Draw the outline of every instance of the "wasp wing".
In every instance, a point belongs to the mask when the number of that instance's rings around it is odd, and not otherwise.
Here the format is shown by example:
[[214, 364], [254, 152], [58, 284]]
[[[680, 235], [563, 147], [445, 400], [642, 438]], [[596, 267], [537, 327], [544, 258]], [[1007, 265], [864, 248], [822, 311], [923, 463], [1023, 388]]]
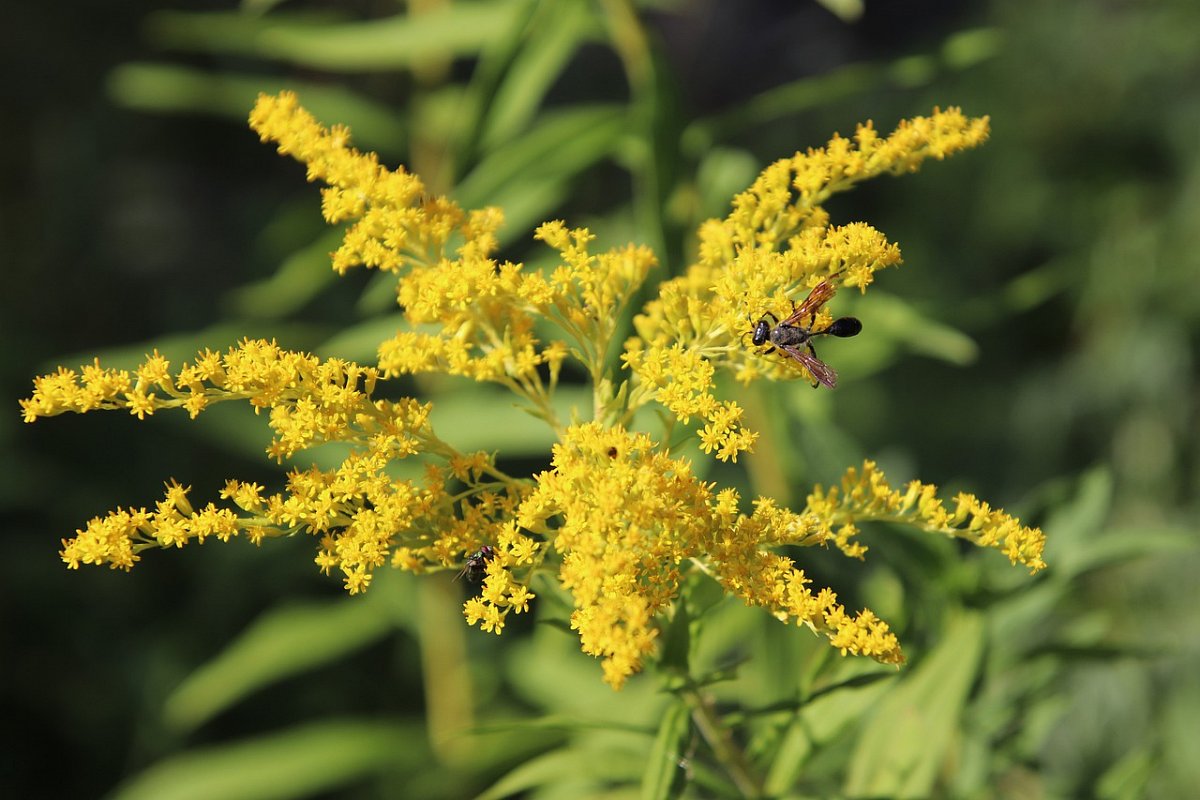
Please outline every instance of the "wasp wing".
[[815, 314], [817, 310], [833, 297], [837, 289], [831, 282], [832, 278], [824, 280], [812, 289], [804, 301], [794, 309], [790, 315], [779, 324], [785, 325], [795, 325], [804, 318]]
[[807, 349], [786, 346], [781, 348], [786, 353], [798, 362], [821, 384], [831, 389], [836, 388], [837, 378], [837, 373]]

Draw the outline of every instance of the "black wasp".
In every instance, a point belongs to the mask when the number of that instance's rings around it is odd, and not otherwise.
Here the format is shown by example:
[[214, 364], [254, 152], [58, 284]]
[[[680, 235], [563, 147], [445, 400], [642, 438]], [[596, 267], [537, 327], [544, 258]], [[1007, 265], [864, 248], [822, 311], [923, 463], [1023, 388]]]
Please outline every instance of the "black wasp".
[[484, 545], [467, 557], [463, 569], [456, 575], [456, 580], [464, 577], [471, 582], [479, 582], [486, 574], [486, 564], [496, 556], [496, 550], [492, 546]]
[[[780, 321], [770, 312], [761, 320], [755, 326], [751, 335], [754, 346], [771, 345], [767, 353], [772, 353], [777, 348], [798, 362], [821, 384], [834, 389], [837, 381], [837, 373], [818, 358], [811, 340], [817, 336], [830, 335], [841, 338], [853, 337], [862, 331], [862, 323], [855, 317], [844, 317], [834, 320], [826, 329], [812, 330], [818, 309], [834, 296], [836, 288], [831, 282], [835, 275], [814, 287], [804, 301], [785, 319]], [[805, 317], [809, 318], [807, 325], [801, 322]]]

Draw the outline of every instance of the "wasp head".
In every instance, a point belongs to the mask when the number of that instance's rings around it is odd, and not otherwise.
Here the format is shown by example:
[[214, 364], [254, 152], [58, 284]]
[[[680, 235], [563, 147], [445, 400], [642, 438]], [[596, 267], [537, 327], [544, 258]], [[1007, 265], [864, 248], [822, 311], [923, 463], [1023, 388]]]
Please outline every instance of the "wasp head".
[[755, 346], [761, 346], [768, 342], [771, 326], [766, 319], [761, 319], [755, 326], [752, 337], [752, 341]]

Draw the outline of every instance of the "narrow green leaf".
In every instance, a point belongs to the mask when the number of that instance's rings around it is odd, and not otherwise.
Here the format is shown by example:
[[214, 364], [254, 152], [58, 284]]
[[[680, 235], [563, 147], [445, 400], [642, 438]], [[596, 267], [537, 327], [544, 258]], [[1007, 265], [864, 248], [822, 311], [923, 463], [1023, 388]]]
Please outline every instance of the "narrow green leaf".
[[416, 724], [404, 725], [355, 720], [333, 720], [294, 727], [282, 732], [225, 745], [198, 749], [161, 761], [120, 786], [113, 796], [114, 800], [280, 800], [313, 796], [381, 772], [413, 769], [429, 761], [423, 726]]
[[875, 289], [858, 299], [854, 306], [854, 311], [870, 321], [872, 335], [880, 339], [904, 345], [907, 350], [959, 365], [971, 364], [978, 357], [978, 346], [969, 336], [925, 314], [905, 300]]
[[585, 731], [617, 731], [640, 735], [649, 736], [654, 730], [650, 727], [638, 724], [629, 724], [609, 719], [586, 719], [576, 715], [548, 715], [527, 719], [512, 719], [478, 724], [470, 729], [472, 733], [484, 735], [496, 733], [513, 734], [532, 731], [558, 731], [575, 733]]
[[[786, 795], [805, 773], [810, 762], [821, 750], [822, 746], [845, 736], [850, 728], [861, 724], [861, 720], [875, 709], [895, 686], [899, 672], [892, 671], [893, 680], [867, 680], [860, 683], [856, 681], [862, 670], [876, 670], [874, 665], [855, 663], [835, 655], [830, 663], [839, 674], [851, 673], [854, 677], [834, 679], [833, 683], [848, 691], [822, 692], [805, 702], [782, 735], [770, 759], [764, 788], [769, 796]], [[822, 652], [837, 652], [822, 643]]]
[[164, 719], [172, 728], [185, 731], [193, 729], [258, 689], [326, 663], [332, 662], [379, 639], [395, 626], [382, 604], [389, 594], [373, 592], [364, 597], [340, 599], [326, 603], [280, 608], [264, 614], [215, 658], [192, 673], [165, 702]]
[[336, 25], [275, 27], [265, 30], [255, 43], [258, 54], [308, 66], [341, 71], [365, 71], [406, 67], [432, 59], [438, 60], [475, 54], [510, 27], [520, 10], [520, 3], [493, 0], [489, 2], [460, 2], [436, 7], [423, 14], [399, 15], [384, 19]]
[[718, 141], [726, 141], [741, 132], [811, 109], [827, 106], [834, 101], [891, 84], [910, 88], [929, 82], [942, 72], [966, 69], [999, 54], [1003, 39], [994, 29], [981, 28], [960, 32], [947, 37], [939, 51], [931, 54], [905, 56], [888, 63], [866, 63], [850, 64], [818, 77], [803, 79], [772, 88], [717, 116], [695, 122], [685, 132], [682, 140], [688, 153], [698, 155]]
[[516, 51], [508, 70], [489, 103], [489, 112], [483, 124], [484, 131], [480, 142], [485, 150], [510, 140], [528, 127], [545, 95], [561, 75], [571, 57], [590, 31], [595, 29], [597, 22], [587, 3], [576, 0], [557, 0], [551, 3], [541, 3], [532, 31]]
[[857, 21], [862, 15], [864, 11], [864, 4], [863, 0], [818, 0], [819, 3], [842, 21], [847, 23]]
[[1162, 768], [1149, 745], [1143, 745], [1125, 755], [1109, 767], [1100, 778], [1096, 787], [1096, 796], [1104, 800], [1136, 800], [1147, 796], [1147, 788], [1156, 772]]
[[964, 614], [948, 627], [943, 642], [910, 671], [881, 702], [859, 737], [845, 782], [845, 793], [850, 797], [925, 798], [930, 796], [939, 773], [949, 755], [971, 686], [979, 670], [984, 644], [984, 620], [977, 614]]
[[235, 289], [227, 297], [226, 304], [232, 314], [252, 318], [277, 319], [295, 312], [317, 296], [338, 277], [331, 267], [329, 253], [338, 247], [342, 238], [341, 231], [326, 231], [312, 244], [291, 254], [270, 277]]
[[550, 175], [529, 178], [519, 177], [497, 190], [487, 204], [504, 209], [504, 225], [497, 234], [501, 245], [508, 245], [518, 241], [528, 241], [532, 239], [532, 231], [543, 222], [553, 217], [571, 193], [570, 176], [562, 175], [556, 176]]
[[665, 709], [653, 746], [648, 755], [645, 771], [642, 778], [641, 795], [642, 800], [666, 800], [679, 797], [686, 787], [686, 772], [681, 766], [691, 733], [689, 708], [683, 700], [678, 698]]
[[[290, 79], [285, 82], [254, 75], [237, 75], [218, 73], [171, 64], [145, 63], [126, 63], [115, 68], [107, 77], [107, 88], [110, 96], [120, 105], [142, 111], [160, 113], [209, 114], [234, 120], [243, 126], [259, 92], [274, 93], [286, 88], [296, 92], [306, 107], [319, 119], [348, 125], [353, 131], [355, 143], [362, 148], [390, 153], [403, 152], [408, 128], [403, 118], [394, 109], [352, 92], [344, 86], [333, 88], [327, 85]], [[329, 270], [326, 250], [326, 269]]]
[[1112, 503], [1113, 479], [1110, 469], [1105, 465], [1091, 469], [1080, 477], [1078, 488], [1074, 497], [1053, 512], [1042, 527], [1047, 533], [1047, 562], [1052, 564], [1056, 575], [1071, 577], [1088, 568], [1089, 554], [1098, 533], [1104, 527]]
[[731, 199], [751, 185], [762, 166], [751, 153], [741, 148], [715, 147], [704, 153], [697, 168], [695, 181], [699, 204], [699, 214], [700, 218], [723, 217], [730, 212]]
[[613, 151], [623, 132], [625, 113], [621, 106], [586, 106], [545, 115], [521, 138], [493, 151], [469, 174], [461, 181], [454, 195], [465, 208], [477, 208], [493, 204], [501, 188], [518, 178], [528, 181], [534, 177], [548, 181], [565, 182], [591, 164]]
[[673, 613], [664, 633], [658, 659], [659, 668], [668, 676], [679, 678], [689, 675], [689, 660], [691, 647], [690, 626], [691, 621], [687, 602], [678, 601], [672, 605]]
[[424, 14], [402, 14], [374, 20], [347, 22], [342, 14], [269, 14], [161, 12], [150, 17], [147, 27], [150, 39], [163, 46], [209, 52], [228, 52], [279, 60], [322, 69], [351, 72], [408, 67], [432, 59], [438, 60], [476, 54], [510, 25], [521, 9], [521, 4], [505, 0], [486, 2], [460, 2], [439, 6]]
[[591, 746], [584, 744], [564, 748], [527, 760], [504, 776], [486, 790], [477, 796], [475, 800], [500, 800], [544, 786], [571, 787], [576, 793], [572, 795], [560, 791], [557, 796], [592, 796], [597, 787], [630, 782], [636, 779], [641, 765], [635, 754], [595, 744]]
[[377, 364], [379, 345], [384, 341], [392, 338], [401, 330], [407, 330], [409, 326], [403, 314], [397, 312], [369, 318], [361, 322], [345, 326], [318, 347], [316, 353], [323, 357], [335, 356], [352, 360], [362, 364]]
[[[431, 418], [434, 429], [442, 438], [463, 452], [482, 450], [510, 457], [548, 455], [556, 438], [550, 427], [543, 421], [522, 412], [515, 404], [519, 399], [510, 393], [485, 389], [476, 391], [467, 390], [443, 393], [435, 400]], [[561, 386], [555, 392], [553, 405], [560, 420], [570, 420], [573, 409], [590, 408], [591, 394], [585, 387]]]
[[[1076, 576], [1089, 571], [1136, 560], [1192, 551], [1197, 549], [1196, 533], [1194, 529], [1156, 527], [1107, 529], [1085, 548], [1074, 549], [1062, 559], [1061, 567], [1069, 575]], [[1057, 569], [1061, 564], [1057, 559], [1051, 564]]]
[[347, 14], [324, 10], [317, 12], [289, 12], [265, 15], [236, 12], [199, 12], [159, 11], [148, 16], [144, 25], [146, 37], [154, 45], [164, 48], [204, 52], [254, 54], [258, 52], [258, 41], [265, 32], [272, 30], [314, 30], [347, 22]]

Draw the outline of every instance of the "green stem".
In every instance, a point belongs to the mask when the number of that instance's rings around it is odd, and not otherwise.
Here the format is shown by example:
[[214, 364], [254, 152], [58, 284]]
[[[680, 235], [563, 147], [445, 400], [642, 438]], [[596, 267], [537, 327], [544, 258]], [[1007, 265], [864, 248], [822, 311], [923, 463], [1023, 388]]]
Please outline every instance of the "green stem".
[[763, 796], [762, 781], [754, 772], [745, 754], [734, 740], [731, 732], [721, 719], [712, 704], [698, 688], [688, 687], [681, 694], [691, 707], [693, 720], [700, 733], [708, 744], [717, 760], [733, 782], [744, 798], [759, 798]]
[[643, 238], [668, 263], [668, 255], [662, 210], [664, 186], [659, 171], [663, 165], [656, 161], [660, 153], [657, 138], [668, 134], [660, 123], [665, 99], [659, 89], [654, 53], [646, 31], [631, 0], [602, 0], [613, 49], [621, 61], [630, 90], [630, 106], [633, 134], [642, 143], [641, 159], [630, 170], [634, 180], [635, 200], [635, 215]]

